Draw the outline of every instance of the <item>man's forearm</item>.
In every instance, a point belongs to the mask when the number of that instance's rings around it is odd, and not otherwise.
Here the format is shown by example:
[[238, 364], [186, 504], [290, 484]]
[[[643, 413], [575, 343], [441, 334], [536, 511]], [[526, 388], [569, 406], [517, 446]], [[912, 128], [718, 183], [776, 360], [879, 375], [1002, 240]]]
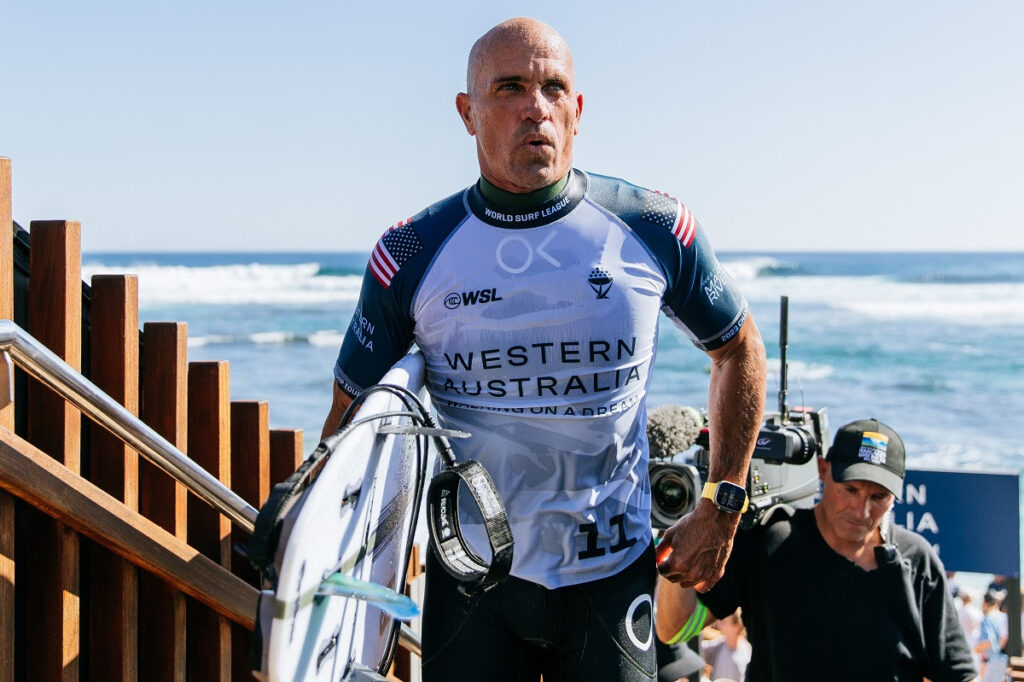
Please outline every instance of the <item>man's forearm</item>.
[[748, 317], [737, 339], [719, 352], [711, 355], [713, 360], [709, 390], [709, 424], [710, 446], [709, 480], [716, 481], [726, 480], [744, 486], [751, 455], [762, 420], [765, 399], [766, 365], [764, 345], [752, 317]]
[[333, 381], [333, 387], [332, 404], [322, 430], [321, 437], [321, 441], [336, 431], [346, 410], [347, 410], [353, 399], [340, 388], [337, 381]]
[[[679, 641], [686, 641], [694, 634], [702, 629], [707, 617], [706, 613], [700, 614], [698, 619], [692, 618], [698, 606], [697, 593], [691, 588], [682, 588], [659, 576], [656, 592], [656, 610], [655, 627], [658, 638], [663, 642], [668, 643], [682, 633]], [[700, 622], [690, 622], [695, 619]]]
[[[727, 480], [744, 486], [750, 458], [762, 418], [765, 387], [765, 366], [764, 347], [753, 318], [749, 316], [736, 338], [724, 347], [710, 353], [713, 362], [709, 399], [710, 454], [709, 477], [712, 482]], [[719, 580], [725, 568], [739, 521], [738, 515], [718, 510], [711, 501], [702, 499], [694, 510], [666, 531], [658, 554], [659, 570], [667, 579], [684, 587], [695, 587], [699, 591], [707, 591]]]

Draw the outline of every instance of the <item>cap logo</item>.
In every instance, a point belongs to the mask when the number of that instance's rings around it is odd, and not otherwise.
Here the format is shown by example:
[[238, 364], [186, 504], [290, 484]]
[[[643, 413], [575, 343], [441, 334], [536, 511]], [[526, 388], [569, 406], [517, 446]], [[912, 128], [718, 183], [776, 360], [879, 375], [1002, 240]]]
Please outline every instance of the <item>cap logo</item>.
[[885, 465], [887, 458], [888, 437], [882, 433], [864, 431], [862, 435], [861, 444], [858, 454], [859, 458], [872, 464]]

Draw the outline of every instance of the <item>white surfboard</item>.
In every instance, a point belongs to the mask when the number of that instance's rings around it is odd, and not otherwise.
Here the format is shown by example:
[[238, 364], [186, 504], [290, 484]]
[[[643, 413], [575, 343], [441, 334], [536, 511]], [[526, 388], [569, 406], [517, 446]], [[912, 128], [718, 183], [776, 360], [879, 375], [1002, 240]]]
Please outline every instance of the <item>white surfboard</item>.
[[[351, 598], [353, 580], [370, 582], [400, 593], [404, 589], [412, 527], [417, 478], [417, 445], [415, 436], [380, 432], [414, 424], [410, 417], [382, 415], [408, 410], [396, 395], [382, 391], [369, 395], [352, 421], [360, 424], [350, 427], [311, 487], [304, 494], [300, 507], [282, 532], [282, 544], [278, 549], [278, 580], [269, 632], [263, 631], [267, 678], [272, 681], [337, 682], [357, 668], [379, 671], [392, 654], [399, 624], [393, 614], [403, 610], [387, 604], [383, 609], [373, 603], [375, 597]], [[408, 354], [387, 373], [380, 383], [402, 386], [422, 397], [424, 364], [421, 353]]]

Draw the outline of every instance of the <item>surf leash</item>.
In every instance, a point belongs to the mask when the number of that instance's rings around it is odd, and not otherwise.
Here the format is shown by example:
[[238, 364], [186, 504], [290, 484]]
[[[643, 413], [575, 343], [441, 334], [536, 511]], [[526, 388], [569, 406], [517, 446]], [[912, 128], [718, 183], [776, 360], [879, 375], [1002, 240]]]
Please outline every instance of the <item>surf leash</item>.
[[[427, 495], [427, 510], [430, 545], [445, 571], [460, 582], [460, 589], [468, 594], [486, 590], [508, 577], [512, 562], [514, 542], [506, 511], [500, 495], [485, 468], [477, 461], [457, 462], [448, 438], [468, 438], [468, 433], [437, 428], [432, 417], [416, 396], [399, 387], [384, 385], [391, 389], [400, 389], [421, 412], [423, 418], [422, 423], [401, 426], [385, 425], [380, 428], [381, 433], [409, 432], [432, 438], [443, 469], [431, 480]], [[490, 561], [483, 559], [470, 548], [462, 534], [458, 515], [460, 492], [468, 490], [483, 519], [491, 554]]]
[[[455, 462], [445, 461], [446, 468], [432, 478], [428, 493], [427, 504], [430, 544], [445, 570], [461, 583], [460, 588], [468, 594], [488, 589], [507, 577], [511, 567], [514, 542], [504, 506], [491, 478], [482, 465], [475, 461]], [[461, 532], [458, 514], [460, 492], [463, 488], [469, 491], [483, 519], [492, 556], [489, 562], [480, 557], [470, 549]]]

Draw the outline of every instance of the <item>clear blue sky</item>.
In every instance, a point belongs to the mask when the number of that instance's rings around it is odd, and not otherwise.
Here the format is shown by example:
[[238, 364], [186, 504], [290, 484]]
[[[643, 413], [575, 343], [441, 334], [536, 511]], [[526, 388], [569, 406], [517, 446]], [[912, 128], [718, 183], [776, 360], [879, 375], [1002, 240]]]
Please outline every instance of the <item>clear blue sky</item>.
[[776, 0], [772, 2], [359, 2], [0, 2], [0, 155], [13, 158], [15, 220], [62, 218], [82, 220], [85, 250], [369, 250], [385, 227], [476, 180], [475, 148], [455, 115], [454, 95], [463, 85], [469, 45], [493, 24], [515, 15], [533, 15], [554, 25], [572, 46], [585, 105], [575, 165], [667, 191], [687, 202], [721, 250], [1024, 250], [1024, 2], [861, 2]]

